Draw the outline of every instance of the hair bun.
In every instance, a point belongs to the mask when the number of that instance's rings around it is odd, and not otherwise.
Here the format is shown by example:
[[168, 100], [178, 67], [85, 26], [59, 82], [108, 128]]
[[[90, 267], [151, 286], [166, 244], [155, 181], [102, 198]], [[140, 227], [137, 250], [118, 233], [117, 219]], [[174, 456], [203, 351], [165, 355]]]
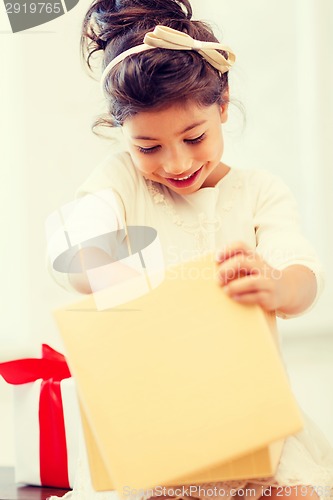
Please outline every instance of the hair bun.
[[189, 0], [94, 0], [87, 12], [83, 21], [81, 41], [82, 54], [84, 58], [88, 54], [86, 61], [90, 68], [89, 60], [91, 55], [95, 52], [101, 50], [105, 50], [109, 43], [114, 42], [116, 46], [119, 40], [125, 36], [129, 36], [133, 38], [133, 46], [142, 42], [145, 33], [153, 29], [158, 24], [171, 23], [174, 28], [186, 31], [186, 27], [190, 22], [192, 15], [192, 10]]
[[161, 17], [161, 19], [191, 19], [192, 15], [192, 9], [189, 0], [114, 0], [115, 6], [118, 11], [125, 9], [135, 9], [139, 8], [146, 12], [146, 16], [158, 19]]
[[162, 24], [167, 20], [190, 20], [192, 16], [192, 9], [189, 0], [96, 0], [90, 7], [84, 19], [84, 27], [90, 27], [95, 36], [104, 41], [108, 40], [110, 33], [114, 37], [121, 33], [124, 34], [124, 30], [133, 29], [138, 32], [141, 26], [154, 26], [158, 24]]
[[[115, 8], [117, 12], [134, 9], [133, 10], [140, 9], [148, 18], [155, 19], [191, 19], [192, 15], [192, 8], [189, 0], [114, 0]], [[136, 21], [138, 21], [137, 17]]]

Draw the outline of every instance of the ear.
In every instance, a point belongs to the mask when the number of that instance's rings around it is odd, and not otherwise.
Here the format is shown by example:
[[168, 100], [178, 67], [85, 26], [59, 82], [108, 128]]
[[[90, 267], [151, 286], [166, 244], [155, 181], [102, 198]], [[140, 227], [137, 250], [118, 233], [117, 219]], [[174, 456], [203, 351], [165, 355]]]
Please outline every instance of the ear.
[[221, 122], [222, 124], [226, 122], [228, 118], [228, 114], [229, 98], [229, 90], [227, 87], [227, 90], [223, 93], [222, 98], [222, 105], [221, 103], [220, 108]]

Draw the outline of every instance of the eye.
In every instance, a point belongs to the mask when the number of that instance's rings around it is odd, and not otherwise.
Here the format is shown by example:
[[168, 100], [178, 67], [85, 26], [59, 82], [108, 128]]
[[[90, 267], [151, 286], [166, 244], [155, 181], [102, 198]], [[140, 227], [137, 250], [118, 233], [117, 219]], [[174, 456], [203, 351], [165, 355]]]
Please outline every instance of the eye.
[[137, 147], [139, 152], [143, 153], [144, 154], [149, 154], [154, 152], [158, 150], [159, 146], [149, 147], [151, 148], [145, 148], [138, 146]]
[[205, 133], [204, 133], [199, 136], [193, 139], [186, 139], [185, 142], [191, 144], [195, 144], [200, 143], [203, 139], [204, 141], [204, 139], [206, 135]]

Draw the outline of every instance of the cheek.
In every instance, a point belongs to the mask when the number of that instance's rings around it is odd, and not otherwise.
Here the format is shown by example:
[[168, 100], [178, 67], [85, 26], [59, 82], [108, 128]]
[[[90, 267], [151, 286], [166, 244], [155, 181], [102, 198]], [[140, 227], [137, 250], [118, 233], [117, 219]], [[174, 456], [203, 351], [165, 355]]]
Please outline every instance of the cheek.
[[222, 131], [216, 138], [215, 142], [214, 140], [215, 155], [221, 157], [222, 154], [224, 149], [224, 143], [222, 133]]
[[147, 155], [137, 152], [131, 154], [132, 159], [135, 166], [140, 172], [148, 174], [153, 172], [156, 168], [156, 164], [157, 162], [152, 159], [149, 155], [148, 153]]
[[204, 144], [200, 150], [200, 154], [198, 151], [198, 157], [204, 158], [205, 156], [207, 160], [213, 160], [217, 158], [220, 159], [221, 156], [223, 151], [223, 142], [220, 136], [215, 138], [217, 139], [213, 140], [208, 140], [210, 141], [205, 144]]

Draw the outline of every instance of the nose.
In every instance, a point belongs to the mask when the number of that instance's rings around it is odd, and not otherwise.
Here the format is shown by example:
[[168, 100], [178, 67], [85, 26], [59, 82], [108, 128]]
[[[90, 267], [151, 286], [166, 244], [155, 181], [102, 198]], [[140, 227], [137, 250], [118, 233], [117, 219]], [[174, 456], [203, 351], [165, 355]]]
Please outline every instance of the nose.
[[192, 163], [192, 159], [188, 153], [183, 148], [179, 147], [180, 148], [173, 148], [167, 151], [163, 160], [163, 168], [166, 173], [177, 176], [187, 172], [191, 169]]

